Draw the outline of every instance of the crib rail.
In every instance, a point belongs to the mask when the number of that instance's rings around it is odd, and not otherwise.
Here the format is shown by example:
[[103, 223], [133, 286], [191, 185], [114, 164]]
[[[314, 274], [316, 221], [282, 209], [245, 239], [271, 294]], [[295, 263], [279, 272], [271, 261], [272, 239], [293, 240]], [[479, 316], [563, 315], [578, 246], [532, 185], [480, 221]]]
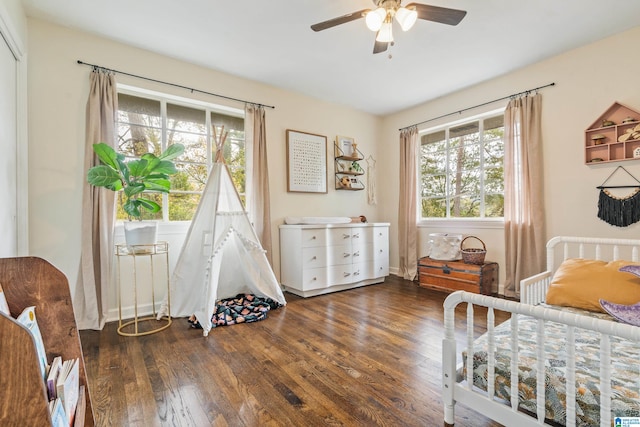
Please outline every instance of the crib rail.
[[549, 240], [546, 246], [547, 261], [547, 270], [534, 276], [525, 279], [520, 282], [520, 302], [527, 304], [535, 305], [545, 302], [545, 297], [553, 275], [563, 260], [571, 258], [585, 258], [599, 260], [626, 260], [636, 262], [640, 261], [640, 239], [621, 239], [563, 236], [558, 236]]
[[[574, 361], [575, 349], [574, 334], [575, 328], [585, 329], [600, 335], [601, 345], [600, 351], [601, 403], [600, 416], [601, 426], [611, 426], [611, 395], [610, 360], [611, 356], [610, 337], [615, 336], [640, 343], [640, 328], [633, 326], [586, 316], [536, 305], [520, 303], [461, 291], [457, 291], [448, 296], [444, 303], [444, 317], [445, 335], [443, 341], [443, 391], [445, 423], [454, 425], [454, 404], [459, 402], [490, 416], [495, 420], [505, 425], [538, 426], [545, 422], [545, 377], [544, 358], [545, 322], [555, 322], [568, 325], [565, 338], [568, 348], [567, 372], [566, 425], [572, 427], [576, 424], [575, 385], [575, 368]], [[537, 337], [536, 341], [537, 361], [537, 413], [533, 417], [518, 410], [519, 403], [518, 390], [518, 342], [517, 329], [518, 317], [513, 314], [525, 315], [535, 318], [537, 322]], [[511, 400], [508, 405], [494, 397], [495, 372], [495, 356], [493, 352], [494, 310], [506, 311], [512, 313], [510, 342], [511, 354]], [[474, 331], [474, 306], [487, 307], [488, 368], [487, 391], [474, 387], [473, 379]], [[458, 382], [456, 357], [458, 352], [455, 336], [455, 308], [462, 303], [467, 303], [466, 317], [467, 345], [466, 353], [467, 373], [466, 381]], [[550, 274], [543, 273], [532, 282], [545, 286], [550, 278]]]
[[584, 258], [609, 261], [622, 259], [636, 262], [639, 260], [640, 244], [640, 239], [623, 239], [584, 237], [567, 236], [558, 236], [549, 240], [546, 246], [547, 256], [547, 270], [553, 273], [558, 267], [561, 261], [570, 258]]

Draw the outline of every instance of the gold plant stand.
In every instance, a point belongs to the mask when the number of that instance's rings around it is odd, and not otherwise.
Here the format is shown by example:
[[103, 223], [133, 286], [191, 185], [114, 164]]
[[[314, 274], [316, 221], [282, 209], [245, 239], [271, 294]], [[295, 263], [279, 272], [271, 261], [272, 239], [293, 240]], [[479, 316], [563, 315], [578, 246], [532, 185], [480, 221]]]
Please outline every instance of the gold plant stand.
[[[115, 244], [115, 253], [117, 261], [118, 289], [118, 302], [119, 322], [117, 331], [119, 335], [126, 336], [140, 336], [152, 334], [168, 328], [172, 322], [170, 308], [170, 288], [169, 279], [168, 246], [168, 242], [157, 242], [159, 243], [146, 245], [137, 245]], [[140, 258], [148, 258], [151, 285], [152, 315], [139, 317], [138, 312], [138, 262]], [[122, 314], [122, 291], [121, 268], [121, 257], [132, 257], [132, 283], [134, 318], [123, 323]], [[163, 259], [166, 266], [166, 307], [163, 306], [162, 311], [166, 312], [166, 316], [158, 319], [158, 313], [156, 308], [154, 260], [157, 256]], [[147, 328], [139, 328], [141, 322], [150, 322], [152, 321], [157, 322], [158, 326], [154, 325], [151, 329]], [[130, 329], [133, 324], [133, 332], [128, 332], [124, 329]]]

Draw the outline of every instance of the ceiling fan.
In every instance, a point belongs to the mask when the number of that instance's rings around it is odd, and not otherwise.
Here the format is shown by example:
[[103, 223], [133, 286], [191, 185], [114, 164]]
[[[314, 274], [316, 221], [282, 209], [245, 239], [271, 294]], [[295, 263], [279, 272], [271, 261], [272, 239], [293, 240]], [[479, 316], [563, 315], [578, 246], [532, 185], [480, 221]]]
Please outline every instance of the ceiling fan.
[[417, 3], [410, 3], [405, 7], [401, 6], [401, 0], [372, 0], [376, 7], [375, 9], [365, 9], [311, 25], [311, 29], [317, 32], [365, 17], [366, 24], [369, 29], [377, 33], [373, 50], [374, 54], [386, 51], [389, 45], [393, 43], [392, 25], [394, 18], [400, 25], [403, 31], [407, 31], [413, 26], [417, 19], [421, 19], [451, 25], [456, 25], [463, 19], [467, 12], [462, 10], [453, 9]]

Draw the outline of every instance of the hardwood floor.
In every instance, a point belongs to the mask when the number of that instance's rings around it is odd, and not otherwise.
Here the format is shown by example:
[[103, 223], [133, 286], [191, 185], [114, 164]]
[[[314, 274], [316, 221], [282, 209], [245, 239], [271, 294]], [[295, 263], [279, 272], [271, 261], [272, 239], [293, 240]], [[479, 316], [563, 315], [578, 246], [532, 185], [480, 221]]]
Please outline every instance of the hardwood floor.
[[[288, 306], [270, 311], [265, 321], [217, 328], [204, 338], [201, 330], [191, 329], [185, 319], [179, 318], [165, 331], [143, 337], [122, 337], [117, 334], [117, 322], [108, 324], [102, 331], [81, 331], [81, 338], [97, 426], [443, 426], [441, 391], [441, 342], [443, 334], [442, 303], [447, 294], [421, 288], [415, 283], [390, 276], [385, 283], [332, 294], [305, 299], [286, 293]], [[456, 409], [456, 427], [479, 427], [500, 426], [481, 415], [458, 405]], [[477, 308], [478, 324], [484, 313]], [[496, 312], [496, 321], [504, 319]], [[461, 344], [464, 331], [459, 331]]]

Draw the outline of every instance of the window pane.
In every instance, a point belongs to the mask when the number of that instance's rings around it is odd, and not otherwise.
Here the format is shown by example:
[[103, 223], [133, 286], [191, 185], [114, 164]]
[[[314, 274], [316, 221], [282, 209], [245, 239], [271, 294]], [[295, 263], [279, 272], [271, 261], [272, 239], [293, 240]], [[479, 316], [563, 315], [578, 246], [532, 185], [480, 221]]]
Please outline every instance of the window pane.
[[[433, 144], [437, 146], [437, 144], [444, 144], [446, 141], [446, 132], [443, 130], [436, 132], [432, 133], [421, 136], [421, 145], [429, 145]], [[438, 149], [445, 148], [443, 146]]]
[[425, 176], [422, 181], [422, 196], [428, 198], [436, 197], [440, 197], [444, 198], [446, 195], [446, 175], [433, 175], [431, 176]]
[[480, 195], [480, 169], [472, 169], [474, 170], [456, 172], [449, 174], [449, 193], [451, 197], [463, 194], [473, 194]]
[[177, 192], [184, 191], [196, 191], [200, 192], [203, 191], [208, 175], [208, 171], [206, 165], [204, 164], [180, 163], [176, 162], [176, 168], [180, 171], [176, 174], [171, 176], [170, 179], [172, 184], [171, 189], [172, 192], [177, 191]]
[[485, 158], [484, 163], [485, 167], [502, 167], [504, 160], [504, 144], [502, 139], [497, 140], [492, 140], [484, 143], [484, 154]]
[[456, 218], [461, 217], [479, 217], [480, 211], [480, 200], [477, 196], [467, 195], [457, 195], [452, 198], [450, 209], [450, 217]]
[[201, 194], [181, 194], [173, 192], [169, 194], [169, 221], [188, 221], [192, 219], [197, 209], [201, 196]]
[[422, 174], [433, 174], [442, 173], [446, 172], [446, 152], [442, 151], [427, 153], [423, 150], [420, 159], [420, 166]]
[[161, 128], [161, 106], [160, 101], [148, 99], [130, 95], [119, 93], [118, 97], [119, 121], [126, 123], [130, 113], [136, 114], [144, 121], [145, 125], [157, 128]]
[[477, 138], [479, 130], [479, 121], [468, 123], [457, 126], [450, 129], [449, 135], [450, 139], [461, 138], [465, 140], [470, 139]]
[[422, 198], [422, 217], [438, 218], [442, 218], [446, 217], [446, 199], [443, 197], [439, 198]]
[[480, 161], [480, 144], [474, 144], [472, 145], [459, 145], [454, 149], [450, 150], [450, 162], [449, 169], [454, 171], [461, 170], [466, 170], [479, 167]]
[[502, 115], [495, 116], [490, 118], [484, 119], [483, 125], [485, 132], [489, 130], [500, 129], [504, 127], [504, 115], [500, 114]]
[[504, 171], [502, 166], [496, 168], [489, 168], [485, 170], [484, 183], [484, 189], [486, 193], [497, 193], [504, 194]]
[[144, 154], [150, 152], [159, 153], [161, 149], [161, 110], [159, 101], [151, 100], [123, 94], [118, 94], [119, 107], [118, 116], [118, 141], [119, 151], [130, 157], [139, 157]]
[[504, 217], [504, 198], [503, 194], [492, 194], [485, 196], [485, 217]]
[[204, 110], [191, 108], [183, 106], [171, 104], [167, 104], [167, 144], [170, 145], [177, 143], [184, 144], [186, 154], [184, 158], [194, 162], [206, 162], [207, 158], [207, 148], [206, 117]]

